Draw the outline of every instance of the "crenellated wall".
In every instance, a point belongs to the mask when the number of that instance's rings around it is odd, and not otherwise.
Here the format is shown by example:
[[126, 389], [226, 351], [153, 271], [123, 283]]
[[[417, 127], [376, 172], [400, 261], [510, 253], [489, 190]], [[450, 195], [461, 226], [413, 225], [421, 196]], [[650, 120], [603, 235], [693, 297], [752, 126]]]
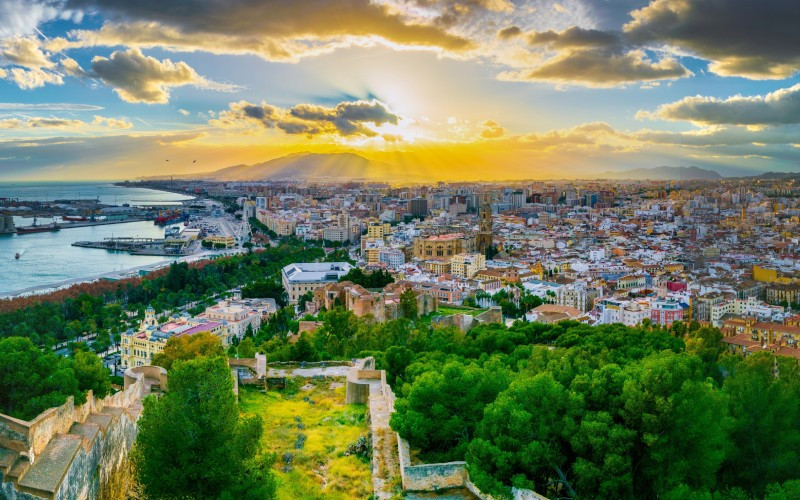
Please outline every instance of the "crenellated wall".
[[11, 500], [95, 498], [100, 487], [113, 471], [125, 460], [137, 434], [137, 421], [142, 411], [142, 398], [156, 388], [166, 388], [166, 372], [163, 368], [146, 366], [126, 369], [124, 390], [104, 398], [96, 398], [89, 390], [86, 403], [76, 406], [71, 396], [62, 406], [47, 409], [31, 421], [23, 421], [0, 413], [0, 495]]

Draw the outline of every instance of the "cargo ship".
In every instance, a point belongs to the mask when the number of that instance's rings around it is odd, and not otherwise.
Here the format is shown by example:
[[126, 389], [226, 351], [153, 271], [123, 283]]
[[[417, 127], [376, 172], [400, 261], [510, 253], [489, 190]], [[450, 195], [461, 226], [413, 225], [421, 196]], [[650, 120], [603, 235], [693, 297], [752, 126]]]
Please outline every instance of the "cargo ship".
[[158, 217], [154, 221], [156, 225], [165, 225], [176, 222], [181, 221], [184, 217], [183, 213], [177, 212], [171, 212], [169, 213], [163, 214]]
[[57, 224], [53, 223], [45, 225], [38, 225], [35, 217], [33, 223], [33, 224], [29, 226], [21, 226], [16, 228], [17, 234], [35, 233], [57, 231], [62, 228]]

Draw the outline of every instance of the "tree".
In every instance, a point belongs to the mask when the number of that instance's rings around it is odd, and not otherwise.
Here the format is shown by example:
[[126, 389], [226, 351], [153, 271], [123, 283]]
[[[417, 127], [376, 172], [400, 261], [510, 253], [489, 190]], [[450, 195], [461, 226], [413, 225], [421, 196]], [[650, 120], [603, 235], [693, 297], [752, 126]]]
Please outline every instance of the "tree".
[[411, 288], [408, 288], [401, 293], [399, 305], [402, 317], [412, 320], [418, 319], [418, 308], [416, 299], [416, 295]]
[[24, 419], [31, 419], [47, 408], [62, 405], [70, 395], [74, 396], [77, 403], [83, 403], [83, 396], [78, 387], [78, 382], [68, 360], [57, 356], [51, 351], [43, 352], [28, 339], [20, 337], [11, 337], [0, 340], [0, 412]]
[[153, 356], [152, 363], [170, 370], [174, 362], [178, 360], [190, 360], [202, 356], [223, 356], [225, 352], [219, 337], [207, 332], [202, 332], [197, 334], [185, 336], [174, 336], [169, 338], [165, 344], [163, 352], [157, 354]]
[[306, 311], [306, 307], [308, 302], [313, 302], [313, 291], [309, 291], [300, 296], [298, 303], [298, 309], [301, 313]]
[[384, 270], [378, 270], [371, 272], [365, 272], [360, 268], [352, 268], [346, 275], [339, 279], [340, 282], [349, 281], [367, 288], [382, 288], [389, 284], [394, 282], [394, 279], [388, 271]]
[[104, 397], [111, 392], [110, 374], [108, 369], [103, 365], [99, 357], [93, 353], [86, 351], [77, 351], [72, 360], [72, 367], [78, 382], [78, 388], [82, 391], [92, 390], [94, 396], [101, 398]]
[[490, 486], [491, 491], [505, 491], [501, 485], [512, 485], [544, 492], [554, 482], [562, 485], [570, 496], [574, 497], [575, 493], [566, 476], [568, 461], [568, 446], [562, 436], [566, 423], [565, 419], [569, 405], [569, 394], [550, 374], [543, 373], [531, 378], [526, 378], [514, 382], [487, 407], [478, 432], [478, 437], [470, 443], [468, 462], [479, 481]]
[[239, 358], [251, 358], [255, 357], [256, 349], [252, 339], [246, 336], [239, 344], [238, 349], [238, 354]]
[[358, 318], [350, 311], [345, 310], [341, 308], [335, 308], [326, 313], [323, 321], [323, 325], [314, 333], [313, 339], [315, 350], [324, 359], [332, 359], [341, 358], [347, 350], [348, 346], [354, 338], [358, 328]]
[[290, 348], [290, 356], [292, 361], [314, 361], [317, 359], [317, 355], [307, 333], [303, 331], [296, 343], [293, 344]]
[[131, 456], [145, 497], [158, 498], [275, 498], [275, 482], [270, 470], [272, 457], [258, 457], [259, 441], [263, 433], [261, 419], [256, 416], [245, 418], [240, 417], [233, 390], [233, 382], [227, 362], [224, 357], [202, 357], [189, 361], [178, 361], [169, 375], [169, 391], [160, 398], [146, 397], [135, 446]]
[[495, 399], [499, 393], [509, 385], [511, 374], [500, 363], [489, 363], [482, 368], [473, 363], [466, 365], [455, 361], [446, 364], [440, 370], [432, 369], [415, 378], [408, 389], [406, 396], [397, 400], [396, 411], [392, 414], [390, 422], [393, 429], [434, 460], [462, 460], [468, 444], [483, 413], [484, 407]]
[[800, 383], [796, 370], [792, 372], [787, 369], [779, 370], [778, 375], [774, 374], [775, 358], [771, 353], [762, 352], [753, 354], [731, 366], [731, 375], [725, 381], [723, 389], [730, 402], [730, 414], [734, 421], [730, 441], [736, 444], [728, 455], [722, 475], [726, 484], [740, 486], [756, 497], [762, 496], [768, 484], [798, 478], [797, 464], [800, 459]]
[[404, 346], [400, 345], [392, 345], [385, 352], [386, 374], [389, 385], [395, 385], [397, 378], [403, 375], [407, 366], [411, 364], [414, 360], [415, 356], [413, 352]]

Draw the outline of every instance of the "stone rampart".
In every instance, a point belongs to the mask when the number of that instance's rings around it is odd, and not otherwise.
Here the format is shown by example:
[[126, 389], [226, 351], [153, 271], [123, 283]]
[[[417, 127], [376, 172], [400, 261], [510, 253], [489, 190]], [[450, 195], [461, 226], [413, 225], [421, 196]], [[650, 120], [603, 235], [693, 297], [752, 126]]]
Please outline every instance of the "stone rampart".
[[71, 396], [63, 405], [46, 410], [31, 421], [23, 421], [0, 413], [0, 495], [12, 500], [49, 499], [73, 499], [95, 498], [99, 489], [112, 471], [122, 463], [134, 442], [137, 432], [137, 422], [142, 410], [142, 398], [155, 388], [166, 389], [166, 372], [163, 368], [146, 366], [125, 370], [125, 390], [103, 398], [96, 398], [89, 390], [85, 404], [76, 406]]

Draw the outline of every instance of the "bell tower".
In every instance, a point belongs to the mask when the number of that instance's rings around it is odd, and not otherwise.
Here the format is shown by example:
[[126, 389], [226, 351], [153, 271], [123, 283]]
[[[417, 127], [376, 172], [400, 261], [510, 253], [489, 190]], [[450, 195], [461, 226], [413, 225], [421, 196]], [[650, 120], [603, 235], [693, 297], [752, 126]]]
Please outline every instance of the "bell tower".
[[492, 229], [493, 225], [492, 220], [491, 208], [486, 198], [483, 197], [479, 212], [479, 230], [476, 239], [476, 250], [484, 254], [488, 248], [493, 244], [493, 236]]

